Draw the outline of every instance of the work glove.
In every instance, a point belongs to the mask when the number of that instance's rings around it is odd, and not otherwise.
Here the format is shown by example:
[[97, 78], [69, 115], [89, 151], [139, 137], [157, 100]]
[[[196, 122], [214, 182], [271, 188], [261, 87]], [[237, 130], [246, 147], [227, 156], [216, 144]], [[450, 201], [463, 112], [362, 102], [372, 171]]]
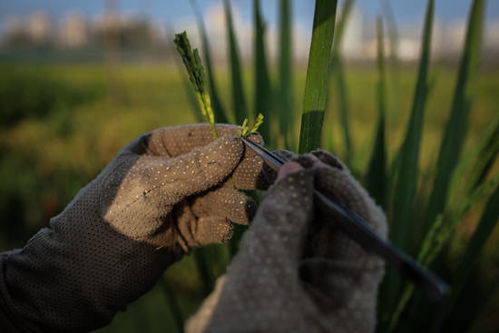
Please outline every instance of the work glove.
[[[152, 288], [167, 267], [191, 249], [206, 244], [226, 241], [232, 233], [232, 222], [247, 224], [255, 211], [255, 203], [236, 189], [254, 189], [263, 184], [261, 178], [262, 160], [244, 146], [238, 135], [240, 127], [225, 125], [216, 126], [220, 139], [214, 141], [209, 126], [200, 124], [158, 129], [138, 138], [125, 147], [97, 177], [80, 191], [63, 212], [50, 221], [50, 227], [40, 230], [22, 249], [3, 253], [0, 258], [0, 310], [19, 331], [48, 332], [83, 332], [108, 324], [116, 312], [125, 309], [128, 304]], [[261, 138], [254, 134], [250, 139], [260, 143]]]
[[[281, 168], [278, 179], [266, 194], [248, 231], [243, 236], [238, 254], [234, 257], [225, 276], [218, 280], [216, 288], [194, 317], [186, 325], [187, 332], [357, 332], [374, 332], [375, 326], [377, 288], [384, 273], [384, 266], [381, 259], [368, 253], [342, 233], [337, 226], [338, 216], [320, 210], [314, 203], [314, 188], [363, 217], [378, 234], [386, 238], [387, 228], [384, 214], [341, 162], [334, 156], [324, 151], [318, 151], [287, 163]], [[280, 152], [288, 157], [290, 153]]]

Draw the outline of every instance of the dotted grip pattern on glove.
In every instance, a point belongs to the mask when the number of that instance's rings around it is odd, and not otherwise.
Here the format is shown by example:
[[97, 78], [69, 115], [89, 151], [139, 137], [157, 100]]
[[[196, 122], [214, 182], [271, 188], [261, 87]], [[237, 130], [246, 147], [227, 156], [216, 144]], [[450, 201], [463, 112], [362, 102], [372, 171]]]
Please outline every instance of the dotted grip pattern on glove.
[[[313, 154], [324, 163], [317, 163], [302, 157], [297, 160], [306, 168], [285, 176], [271, 187], [260, 206], [250, 228], [243, 237], [239, 252], [233, 260], [222, 282], [218, 283], [216, 289], [186, 326], [188, 332], [325, 332], [373, 332], [375, 328], [375, 312], [377, 289], [384, 272], [382, 260], [369, 254], [339, 231], [334, 225], [335, 216], [325, 216], [314, 208], [313, 191], [317, 188], [363, 216], [377, 232], [386, 237], [387, 228], [384, 214], [338, 159], [323, 150]], [[280, 152], [290, 158], [289, 153]]]
[[238, 188], [253, 189], [259, 186], [262, 161], [249, 151], [245, 151], [243, 143], [235, 136], [239, 130], [237, 126], [219, 125], [217, 130], [221, 138], [213, 142], [208, 125], [192, 125], [159, 129], [136, 139], [121, 151], [111, 163], [94, 180], [81, 190], [61, 214], [51, 220], [50, 227], [40, 230], [22, 249], [3, 253], [0, 258], [0, 306], [20, 331], [47, 332], [83, 332], [108, 324], [116, 312], [125, 309], [128, 304], [152, 288], [166, 268], [189, 249], [206, 243], [223, 241], [230, 236], [231, 222], [248, 223], [255, 208], [253, 202], [235, 189], [227, 180], [231, 177]]

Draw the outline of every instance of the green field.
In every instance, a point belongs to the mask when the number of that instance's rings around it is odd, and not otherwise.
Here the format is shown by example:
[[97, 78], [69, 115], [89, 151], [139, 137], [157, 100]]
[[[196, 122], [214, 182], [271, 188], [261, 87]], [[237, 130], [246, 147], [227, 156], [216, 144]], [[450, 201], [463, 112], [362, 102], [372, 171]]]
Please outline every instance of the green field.
[[[154, 128], [196, 122], [181, 71], [177, 67], [167, 64], [124, 64], [111, 67], [99, 64], [48, 65], [20, 64], [0, 64], [0, 176], [2, 187], [0, 194], [0, 213], [3, 218], [0, 227], [0, 248], [4, 250], [23, 245], [29, 237], [41, 227], [47, 225], [49, 218], [61, 211], [79, 189], [94, 177], [113, 157], [118, 150], [135, 137]], [[351, 168], [355, 171], [364, 170], [370, 154], [376, 121], [376, 98], [375, 91], [377, 76], [374, 66], [347, 67], [347, 80], [351, 110], [352, 131], [355, 153]], [[430, 181], [425, 178], [433, 169], [443, 129], [450, 109], [456, 74], [455, 68], [435, 67], [430, 74], [432, 85], [427, 108], [420, 169], [423, 187]], [[130, 307], [129, 311], [118, 316], [104, 332], [159, 332], [175, 326], [162, 290], [160, 285]], [[471, 152], [494, 117], [499, 111], [499, 70], [481, 70], [474, 79], [472, 87], [473, 102], [470, 120], [470, 131], [466, 144], [465, 154]], [[399, 85], [388, 92], [388, 135], [387, 139], [390, 161], [400, 144], [412, 101], [416, 74], [416, 68], [407, 67], [394, 74], [389, 71], [389, 79], [396, 75]], [[487, 295], [493, 295], [493, 302], [484, 308], [477, 327], [485, 327], [489, 330], [499, 329], [497, 320], [487, 318], [492, 311], [498, 311], [499, 290], [492, 290], [490, 286], [498, 275], [499, 247], [497, 243], [499, 230], [496, 230], [472, 276], [476, 295], [469, 297], [470, 304]], [[166, 277], [177, 294], [184, 317], [193, 313], [203, 296], [193, 257], [187, 257], [167, 272]], [[336, 108], [336, 90], [330, 94], [330, 108], [325, 125], [323, 146], [343, 157], [343, 143]], [[459, 239], [468, 237], [478, 214], [474, 210], [460, 227], [448, 255], [450, 264], [463, 252]], [[217, 259], [212, 264], [214, 276], [223, 272], [227, 257], [223, 246], [213, 246], [209, 249]], [[305, 68], [296, 68], [295, 106], [300, 112], [304, 84]], [[230, 106], [227, 73], [220, 68], [218, 80], [226, 108]], [[245, 88], [252, 87], [249, 69]], [[278, 142], [274, 148], [284, 148]]]

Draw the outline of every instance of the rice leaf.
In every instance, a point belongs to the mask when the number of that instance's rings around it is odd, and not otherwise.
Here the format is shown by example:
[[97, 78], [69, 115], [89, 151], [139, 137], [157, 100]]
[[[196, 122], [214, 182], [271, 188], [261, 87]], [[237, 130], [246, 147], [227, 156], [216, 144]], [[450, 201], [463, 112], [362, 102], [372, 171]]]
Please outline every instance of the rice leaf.
[[393, 115], [394, 121], [398, 118], [401, 103], [400, 82], [400, 62], [398, 53], [399, 45], [399, 35], [394, 13], [391, 4], [389, 0], [380, 0], [384, 16], [386, 19], [387, 32], [389, 44], [388, 62], [389, 66], [389, 72], [391, 79], [390, 89], [392, 92], [391, 97], [394, 102], [391, 114]]
[[336, 81], [338, 96], [338, 103], [340, 118], [341, 129], [342, 129], [345, 148], [345, 154], [344, 156], [346, 164], [351, 167], [353, 162], [354, 150], [353, 143], [350, 130], [351, 127], [350, 122], [350, 103], [348, 97], [348, 91], [344, 71], [344, 66], [342, 58], [339, 54], [336, 59], [333, 63], [333, 67], [335, 68], [336, 77]]
[[[407, 127], [404, 140], [397, 157], [395, 182], [392, 197], [392, 210], [393, 218], [390, 230], [390, 238], [394, 244], [407, 251], [411, 251], [411, 238], [413, 234], [415, 223], [415, 209], [414, 205], [418, 181], [419, 156], [423, 130], [424, 116], [428, 90], [428, 71], [430, 60], [430, 52], [434, 13], [434, 0], [428, 0], [423, 31], [423, 36], [417, 81], [413, 99], [411, 114]], [[410, 297], [412, 292], [404, 291], [402, 298], [396, 306], [401, 281], [399, 276], [390, 269], [384, 285], [383, 313], [392, 313], [395, 306], [395, 312], [390, 324], [390, 329], [394, 329], [398, 319]]]
[[329, 65], [334, 34], [337, 1], [323, 0], [316, 0], [314, 16], [312, 39], [310, 49], [305, 87], [302, 118], [301, 123], [299, 149], [299, 153], [306, 153], [321, 146], [322, 126], [327, 103], [328, 91], [329, 69]]
[[351, 167], [353, 160], [353, 147], [350, 130], [350, 109], [348, 97], [348, 92], [345, 78], [343, 61], [342, 59], [341, 48], [345, 27], [350, 17], [351, 11], [356, 0], [346, 0], [343, 5], [341, 14], [336, 28], [335, 37], [332, 54], [332, 61], [331, 68], [338, 92], [338, 103], [341, 127], [343, 133], [343, 137], [345, 148], [345, 163]]
[[450, 116], [446, 127], [440, 148], [437, 163], [437, 174], [434, 182], [434, 186], [429, 201], [425, 221], [425, 229], [431, 228], [431, 223], [435, 220], [436, 216], [442, 212], [446, 206], [451, 178], [460, 158], [461, 152], [468, 127], [468, 121], [471, 103], [470, 93], [468, 87], [469, 81], [476, 69], [476, 64], [478, 60], [484, 18], [485, 0], [474, 0], [468, 21], [465, 43], [460, 63], [458, 77], [454, 93]]
[[378, 73], [379, 77], [377, 87], [378, 121], [376, 132], [374, 139], [374, 144], [366, 176], [366, 188], [380, 206], [385, 207], [386, 165], [385, 123], [386, 94], [385, 81], [384, 49], [383, 40], [384, 42], [383, 32], [383, 26], [382, 19], [378, 17], [377, 24], [377, 31], [378, 53], [377, 57]]
[[454, 275], [454, 280], [452, 284], [452, 293], [445, 305], [444, 310], [441, 311], [433, 327], [432, 331], [437, 332], [441, 331], [441, 327], [455, 305], [459, 300], [460, 295], [473, 268], [478, 258], [488, 239], [497, 225], [499, 220], [499, 186], [496, 188], [494, 193], [490, 198], [481, 217], [478, 225], [470, 240], [459, 265]]
[[397, 245], [406, 250], [410, 250], [409, 237], [413, 234], [414, 226], [414, 208], [413, 204], [416, 193], [418, 178], [419, 156], [422, 139], [425, 109], [428, 91], [428, 72], [430, 61], [430, 53], [434, 12], [434, 0], [429, 0], [426, 11], [418, 74], [412, 105], [410, 118], [408, 123], [404, 140], [399, 153], [399, 160], [392, 205], [393, 217], [394, 222], [391, 227], [391, 239]]
[[464, 198], [466, 198], [486, 179], [489, 172], [496, 160], [499, 153], [499, 115], [498, 113], [484, 133], [483, 138], [476, 147], [465, 155], [457, 168], [452, 181], [451, 190], [451, 197], [453, 202], [459, 202]]
[[290, 0], [279, 0], [279, 56], [278, 60], [279, 72], [279, 99], [276, 105], [279, 115], [279, 125], [280, 133], [284, 140], [285, 148], [290, 148], [292, 143], [292, 134], [294, 133], [295, 115], [293, 93], [293, 74], [292, 51], [293, 47], [291, 34], [292, 26], [292, 8]]
[[215, 125], [215, 118], [211, 103], [211, 99], [206, 86], [206, 78], [203, 66], [200, 59], [199, 54], [197, 49], [192, 50], [186, 32], [175, 35], [174, 43], [176, 44], [178, 52], [182, 58], [198, 102], [202, 113], [204, 117], [210, 126], [211, 131], [214, 138], [218, 138]]
[[203, 49], [204, 60], [206, 67], [210, 93], [213, 105], [213, 108], [216, 121], [222, 123], [227, 123], [229, 122], [226, 115], [224, 111], [223, 105], [219, 96], [216, 81], [216, 76], [212, 65], [211, 54], [208, 36], [207, 35], [204, 21], [201, 13], [197, 4], [196, 0], [191, 0], [191, 5], [194, 11]]
[[[417, 259], [419, 263], [425, 266], [430, 266], [441, 253], [459, 224], [463, 219], [466, 213], [480, 201], [490, 196], [490, 195], [499, 184], [499, 176], [497, 176], [486, 183], [478, 187], [466, 200], [462, 201], [460, 206], [457, 212], [448, 211], [443, 215], [439, 215], [424, 239]], [[388, 331], [392, 331], [396, 326], [400, 317], [413, 294], [414, 290], [414, 286], [407, 283], [399, 299], [390, 323]]]
[[478, 157], [475, 162], [471, 171], [468, 175], [470, 191], [474, 189], [481, 184], [497, 159], [499, 152], [499, 115], [497, 115], [484, 139], [482, 143], [478, 148]]
[[271, 135], [271, 130], [270, 126], [273, 121], [273, 118], [270, 112], [272, 103], [272, 94], [265, 47], [265, 26], [262, 15], [259, 0], [253, 0], [254, 24], [255, 70], [254, 106], [255, 108], [254, 115], [262, 114], [266, 120], [261, 128], [260, 133], [264, 139], [268, 144], [272, 145], [274, 141]]
[[393, 213], [393, 221], [395, 221], [391, 227], [391, 238], [395, 244], [407, 250], [410, 250], [410, 243], [408, 237], [411, 235], [414, 228], [414, 208], [413, 204], [415, 199], [418, 175], [419, 158], [419, 154], [422, 137], [425, 107], [428, 89], [428, 80], [427, 80], [430, 55], [431, 38], [434, 12], [434, 0], [428, 1], [425, 19], [418, 75], [413, 100], [411, 114], [407, 127], [405, 137], [402, 145], [397, 155], [396, 174], [393, 197], [392, 209]]
[[352, 9], [355, 4], [355, 0], [345, 0], [341, 10], [341, 14], [338, 21], [336, 25], [334, 38], [333, 53], [333, 60], [334, 56], [341, 53], [341, 47], [346, 26], [350, 17]]
[[230, 61], [231, 84], [232, 88], [232, 106], [235, 122], [239, 124], [242, 123], [247, 116], [248, 112], [247, 104], [244, 92], [242, 69], [238, 44], [233, 21], [231, 5], [229, 0], [224, 0], [224, 9], [227, 27], [227, 38], [229, 49], [228, 54]]

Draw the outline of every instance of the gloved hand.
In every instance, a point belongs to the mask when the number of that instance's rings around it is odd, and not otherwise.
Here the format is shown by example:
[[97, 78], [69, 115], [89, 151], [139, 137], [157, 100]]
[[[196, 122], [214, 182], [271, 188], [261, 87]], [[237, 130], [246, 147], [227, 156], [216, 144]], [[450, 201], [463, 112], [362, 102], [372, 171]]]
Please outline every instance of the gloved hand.
[[[226, 125], [216, 126], [220, 139], [213, 141], [208, 125], [198, 125], [158, 129], [138, 138], [125, 147], [116, 157], [94, 180], [81, 190], [61, 214], [51, 220], [50, 227], [41, 230], [22, 249], [3, 253], [0, 259], [0, 314], [4, 313], [20, 331], [47, 332], [87, 331], [107, 324], [118, 310], [124, 310], [128, 304], [149, 290], [158, 280], [166, 267], [192, 248], [205, 244], [226, 241], [231, 235], [231, 222], [246, 224], [252, 216], [256, 204], [235, 189], [254, 189], [259, 185], [262, 162], [252, 151], [246, 149], [238, 137], [239, 127]], [[252, 140], [261, 141], [260, 136], [254, 135]]]
[[373, 332], [375, 327], [376, 301], [378, 285], [384, 273], [384, 266], [382, 260], [366, 252], [337, 229], [334, 222], [339, 217], [326, 214], [315, 208], [313, 193], [315, 187], [365, 218], [379, 234], [386, 236], [387, 228], [384, 214], [338, 159], [323, 150], [299, 158], [297, 162], [288, 162], [281, 169], [276, 183], [270, 188], [260, 206], [250, 228], [243, 237], [239, 252], [232, 261], [224, 278], [218, 282], [214, 291], [186, 327], [188, 332], [357, 332]]

